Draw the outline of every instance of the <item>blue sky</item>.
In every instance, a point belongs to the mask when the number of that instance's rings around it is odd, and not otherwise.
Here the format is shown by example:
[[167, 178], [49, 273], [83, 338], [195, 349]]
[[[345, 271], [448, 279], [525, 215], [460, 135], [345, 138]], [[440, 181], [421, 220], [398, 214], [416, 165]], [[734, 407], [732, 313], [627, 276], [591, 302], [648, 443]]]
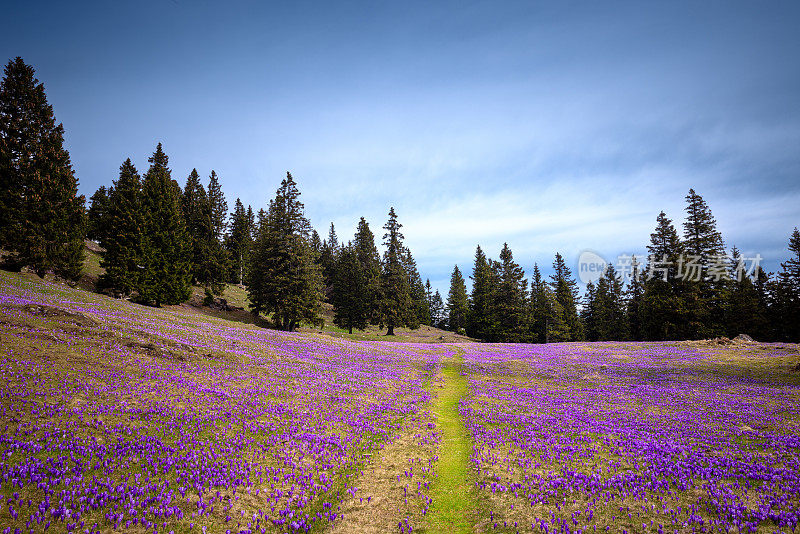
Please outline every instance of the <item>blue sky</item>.
[[204, 176], [216, 169], [231, 206], [237, 196], [257, 209], [266, 205], [287, 169], [297, 178], [309, 217], [324, 236], [331, 220], [344, 240], [352, 236], [359, 217], [366, 216], [378, 238], [390, 204], [395, 207], [422, 274], [446, 294], [454, 263], [469, 275], [476, 244], [496, 258], [505, 240], [528, 273], [535, 260], [548, 272], [555, 251], [561, 251], [573, 268], [582, 249], [594, 249], [609, 259], [621, 252], [643, 252], [660, 209], [680, 224], [687, 190], [693, 186], [710, 204], [727, 244], [764, 257], [769, 271], [787, 257], [788, 236], [800, 220], [800, 4], [794, 2], [583, 2], [348, 2], [216, 3], [169, 0], [158, 2], [47, 3], [6, 1], [0, 27], [0, 60], [19, 55], [34, 66], [65, 129], [67, 145], [85, 196], [116, 178], [121, 161], [130, 156], [141, 170], [159, 140], [169, 155], [174, 176], [181, 184], [194, 166]]

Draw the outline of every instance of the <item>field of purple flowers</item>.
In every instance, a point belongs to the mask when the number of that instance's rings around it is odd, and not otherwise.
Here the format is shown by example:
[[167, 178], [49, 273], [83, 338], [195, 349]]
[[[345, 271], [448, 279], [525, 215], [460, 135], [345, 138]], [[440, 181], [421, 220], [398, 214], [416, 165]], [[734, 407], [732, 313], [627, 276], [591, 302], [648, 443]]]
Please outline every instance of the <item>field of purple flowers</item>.
[[481, 472], [477, 485], [482, 496], [489, 501], [492, 525], [539, 532], [794, 532], [800, 518], [800, 392], [793, 368], [798, 358], [796, 347], [758, 344], [718, 348], [700, 343], [658, 344], [603, 343], [536, 346], [516, 345], [472, 347], [465, 352], [471, 392], [460, 408], [474, 441], [473, 463]]
[[[186, 307], [154, 309], [20, 276], [0, 274], [0, 534], [31, 532], [190, 532], [385, 531], [431, 530], [425, 513], [435, 505], [437, 476], [461, 477], [472, 490], [464, 507], [477, 531], [592, 532], [791, 532], [800, 520], [800, 395], [796, 346], [754, 344], [720, 347], [695, 343], [656, 344], [450, 345], [342, 341], [321, 335], [277, 332], [199, 314]], [[459, 408], [473, 451], [468, 473], [437, 471], [438, 447], [446, 446], [430, 404], [442, 382], [442, 364], [457, 362], [468, 388]]]

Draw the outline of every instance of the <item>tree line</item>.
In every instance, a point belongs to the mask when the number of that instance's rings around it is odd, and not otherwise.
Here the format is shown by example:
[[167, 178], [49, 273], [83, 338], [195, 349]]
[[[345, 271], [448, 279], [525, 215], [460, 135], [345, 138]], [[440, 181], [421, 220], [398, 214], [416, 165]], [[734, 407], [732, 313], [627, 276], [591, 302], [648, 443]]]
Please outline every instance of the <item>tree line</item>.
[[444, 327], [485, 341], [538, 343], [547, 342], [623, 340], [646, 341], [732, 337], [742, 333], [763, 341], [800, 341], [800, 233], [796, 227], [789, 240], [790, 257], [776, 274], [765, 272], [756, 261], [748, 266], [736, 246], [726, 255], [724, 242], [708, 204], [692, 189], [686, 197], [686, 216], [681, 237], [666, 213], [659, 213], [648, 247], [647, 263], [640, 263], [635, 256], [627, 257], [625, 278], [612, 263], [607, 264], [597, 282], [589, 281], [581, 298], [576, 280], [560, 253], [556, 253], [549, 280], [544, 280], [536, 263], [529, 283], [507, 244], [500, 250], [499, 261], [488, 259], [479, 245], [476, 250], [472, 274], [472, 291], [468, 296], [464, 280], [457, 265], [452, 274]]
[[[141, 175], [129, 158], [122, 163], [117, 179], [93, 193], [88, 212], [63, 141], [63, 126], [57, 123], [33, 68], [17, 57], [6, 65], [0, 89], [0, 245], [4, 267], [17, 270], [27, 267], [41, 276], [49, 272], [73, 281], [81, 276], [84, 236], [99, 242], [103, 249], [101, 265], [105, 270], [98, 283], [100, 290], [156, 306], [187, 301], [193, 284], [205, 288], [207, 302], [222, 293], [227, 282], [246, 286], [253, 314], [269, 316], [276, 327], [293, 330], [303, 323], [320, 324], [325, 301], [333, 306], [335, 324], [351, 332], [375, 323], [392, 335], [395, 328], [429, 325], [496, 342], [544, 342], [592, 340], [654, 340], [687, 339], [747, 333], [761, 340], [800, 341], [800, 235], [796, 227], [788, 245], [792, 255], [775, 275], [757, 267], [742, 277], [742, 257], [734, 246], [729, 256], [708, 205], [693, 189], [689, 191], [682, 237], [665, 213], [659, 213], [649, 246], [646, 264], [632, 257], [625, 277], [610, 263], [596, 283], [588, 282], [584, 296], [561, 253], [554, 256], [553, 273], [546, 279], [535, 264], [529, 281], [506, 243], [495, 260], [476, 247], [469, 292], [459, 267], [454, 268], [446, 301], [421, 276], [405, 240], [394, 207], [389, 210], [380, 254], [368, 223], [362, 216], [352, 240], [341, 244], [332, 223], [324, 241], [305, 216], [298, 186], [289, 172], [266, 209], [254, 210], [237, 199], [231, 214], [216, 171], [211, 170], [205, 186], [194, 168], [182, 188], [172, 177], [168, 158], [160, 142], [148, 160], [149, 168]], [[720, 257], [728, 257], [728, 265], [720, 267]]]

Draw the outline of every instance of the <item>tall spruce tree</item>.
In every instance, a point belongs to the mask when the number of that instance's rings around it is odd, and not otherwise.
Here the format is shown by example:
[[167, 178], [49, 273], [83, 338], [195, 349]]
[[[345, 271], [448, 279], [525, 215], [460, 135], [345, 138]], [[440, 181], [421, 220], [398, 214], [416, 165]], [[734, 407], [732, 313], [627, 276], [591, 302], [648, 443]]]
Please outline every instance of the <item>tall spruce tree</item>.
[[314, 324], [321, 324], [322, 294], [322, 275], [314, 260], [314, 255], [309, 242], [311, 226], [304, 214], [304, 205], [299, 199], [300, 193], [291, 174], [287, 172], [286, 178], [282, 181], [274, 199], [270, 201], [269, 209], [264, 218], [255, 244], [248, 288], [251, 312], [255, 315], [262, 313], [271, 314], [273, 323], [280, 329], [293, 331], [304, 321]]
[[800, 231], [795, 227], [790, 238], [788, 248], [792, 254], [786, 262], [781, 263], [781, 268], [775, 285], [774, 296], [777, 321], [777, 332], [779, 341], [800, 342]]
[[63, 146], [63, 124], [56, 124], [52, 106], [48, 103], [43, 86], [35, 77], [35, 70], [18, 57], [6, 64], [3, 80], [0, 84], [0, 215], [0, 247], [9, 252], [4, 264], [15, 269], [27, 266], [41, 277], [51, 271], [65, 279], [78, 280], [82, 270], [85, 227], [84, 197], [77, 194], [78, 183], [71, 165], [69, 153]]
[[546, 343], [571, 341], [573, 336], [568, 325], [564, 320], [568, 315], [563, 308], [557, 295], [550, 286], [546, 286], [546, 290], [548, 306], [548, 313], [546, 335]]
[[109, 197], [113, 192], [113, 188], [108, 189], [104, 186], [100, 186], [90, 198], [91, 205], [87, 212], [86, 238], [98, 242], [102, 242], [102, 234], [106, 227], [106, 222], [105, 218], [107, 214], [109, 205]]
[[322, 242], [320, 238], [319, 234], [316, 229], [312, 229], [310, 240], [310, 245], [315, 255], [316, 261], [318, 264], [321, 253], [322, 249]]
[[205, 278], [204, 273], [208, 256], [206, 246], [208, 242], [207, 236], [212, 233], [210, 211], [210, 206], [205, 189], [201, 183], [199, 175], [196, 169], [192, 169], [188, 177], [183, 191], [182, 200], [183, 216], [190, 243], [192, 266], [192, 282], [196, 284], [201, 278]]
[[[686, 198], [686, 219], [684, 223], [684, 239], [683, 248], [687, 255], [686, 262], [690, 260], [700, 265], [700, 273], [696, 280], [690, 279], [683, 280], [685, 308], [688, 318], [686, 322], [689, 329], [684, 336], [690, 338], [718, 336], [724, 334], [724, 312], [728, 280], [724, 258], [724, 243], [710, 209], [704, 199], [691, 188]], [[721, 276], [712, 276], [711, 267], [716, 266], [722, 269]]]
[[624, 291], [622, 279], [617, 274], [613, 265], [609, 264], [598, 281], [595, 305], [596, 324], [598, 339], [602, 341], [619, 341], [628, 339], [629, 334], [627, 326], [625, 311]]
[[431, 320], [431, 325], [440, 329], [445, 329], [447, 325], [447, 318], [446, 309], [440, 291], [436, 290], [433, 295], [430, 308]]
[[747, 274], [743, 259], [738, 249], [735, 245], [731, 251], [730, 276], [730, 286], [727, 292], [726, 315], [725, 315], [727, 334], [731, 338], [743, 333], [758, 337], [767, 328], [767, 310], [762, 305], [757, 291], [752, 280]]
[[584, 339], [583, 329], [578, 315], [577, 306], [579, 301], [577, 284], [560, 253], [556, 253], [553, 265], [554, 273], [551, 277], [551, 288], [561, 314], [558, 321], [559, 328], [563, 328], [564, 333], [558, 336], [566, 338], [561, 341], [580, 341]]
[[524, 271], [513, 259], [513, 255], [509, 245], [505, 243], [500, 253], [499, 272], [499, 282], [493, 295], [494, 305], [498, 326], [495, 336], [496, 340], [504, 342], [519, 342], [526, 336], [527, 302], [527, 282]]
[[762, 326], [762, 330], [754, 332], [752, 336], [758, 340], [770, 341], [776, 338], [775, 326], [780, 322], [775, 319], [776, 308], [772, 306], [773, 298], [774, 281], [770, 274], [766, 273], [759, 265], [755, 267], [753, 275], [753, 285], [757, 295], [759, 303], [759, 308], [765, 312], [766, 321]]
[[414, 329], [418, 328], [422, 324], [427, 324], [430, 319], [428, 315], [429, 311], [425, 299], [425, 293], [420, 274], [417, 268], [416, 262], [409, 248], [404, 247], [401, 256], [401, 261], [408, 278], [409, 295], [412, 303], [412, 311], [414, 318], [408, 326]]
[[338, 237], [333, 222], [331, 222], [327, 239], [323, 240], [321, 251], [319, 258], [319, 262], [322, 268], [322, 272], [325, 286], [326, 297], [330, 300], [333, 285], [336, 272], [336, 267], [340, 249]]
[[641, 313], [644, 293], [644, 289], [641, 269], [637, 258], [633, 255], [631, 269], [631, 278], [627, 290], [626, 319], [630, 338], [635, 341], [641, 341], [643, 338]]
[[470, 301], [470, 310], [468, 320], [467, 332], [470, 337], [486, 340], [490, 330], [490, 313], [492, 289], [492, 276], [490, 264], [485, 254], [479, 245], [476, 248], [472, 277], [472, 289]]
[[228, 204], [217, 175], [213, 169], [209, 177], [209, 182], [207, 190], [211, 213], [211, 224], [215, 238], [219, 243], [223, 243], [228, 226], [227, 218], [228, 214]]
[[403, 226], [397, 221], [397, 216], [392, 206], [389, 212], [389, 219], [385, 225], [384, 244], [386, 248], [384, 255], [381, 278], [380, 327], [387, 326], [387, 336], [394, 336], [394, 327], [411, 326], [417, 324], [412, 300], [410, 294], [409, 279], [403, 264], [403, 256], [405, 249], [403, 243], [403, 236], [399, 229]]
[[[183, 193], [182, 201], [184, 217], [191, 243], [192, 259], [192, 274], [193, 282], [202, 286], [206, 289], [207, 295], [219, 294], [223, 292], [227, 269], [227, 252], [217, 237], [221, 223], [218, 211], [224, 206], [219, 205], [214, 206], [208, 194], [200, 181], [198, 172], [194, 168], [188, 177]], [[219, 185], [210, 182], [217, 190], [215, 194], [218, 203], [221, 192]], [[212, 180], [217, 179], [212, 172]]]
[[597, 341], [600, 337], [598, 325], [597, 300], [597, 287], [591, 279], [586, 285], [586, 292], [584, 297], [583, 306], [580, 311], [580, 317], [583, 324], [585, 339], [592, 342]]
[[100, 289], [109, 290], [118, 295], [130, 295], [138, 288], [142, 261], [143, 222], [141, 177], [129, 157], [121, 165], [118, 179], [114, 182], [108, 201], [108, 208], [105, 218], [107, 231], [103, 232], [100, 243], [104, 249], [101, 264], [105, 271], [97, 282]]
[[381, 279], [381, 260], [375, 242], [374, 236], [365, 217], [360, 217], [353, 243], [360, 267], [365, 279], [365, 297], [369, 323], [376, 324], [380, 323]]
[[465, 281], [457, 265], [456, 265], [451, 275], [451, 279], [450, 288], [447, 301], [448, 325], [448, 329], [454, 332], [458, 332], [465, 331], [469, 309], [468, 296]]
[[364, 330], [368, 324], [369, 312], [367, 294], [367, 281], [358, 258], [357, 252], [350, 242], [348, 245], [340, 249], [337, 261], [332, 292], [332, 302], [334, 309], [334, 324], [342, 328], [346, 328], [352, 334], [354, 328]]
[[531, 292], [529, 304], [529, 330], [528, 339], [535, 343], [545, 343], [547, 339], [547, 331], [550, 315], [550, 309], [547, 292], [547, 284], [543, 279], [537, 264], [535, 262], [531, 282]]
[[159, 306], [163, 304], [176, 304], [187, 300], [190, 295], [191, 269], [191, 245], [185, 223], [181, 206], [181, 188], [171, 177], [167, 156], [159, 142], [154, 153], [148, 160], [151, 164], [142, 181], [142, 203], [143, 219], [142, 252], [141, 259], [142, 269], [137, 281], [139, 297], [141, 301]]
[[434, 321], [433, 308], [432, 309], [434, 295], [432, 286], [429, 279], [427, 277], [425, 285], [425, 297], [426, 303], [428, 307], [428, 312], [427, 314], [430, 320], [427, 324], [429, 326], [434, 326], [433, 321]]
[[641, 307], [642, 329], [643, 338], [647, 340], [673, 340], [683, 338], [687, 331], [697, 329], [696, 325], [687, 325], [687, 317], [682, 282], [678, 277], [678, 262], [683, 250], [680, 240], [671, 221], [662, 210], [657, 218], [657, 224], [647, 248], [650, 255]]
[[235, 204], [234, 211], [231, 216], [230, 229], [225, 241], [225, 247], [230, 261], [228, 271], [228, 278], [230, 282], [240, 285], [246, 283], [247, 273], [249, 272], [250, 256], [253, 243], [253, 227], [252, 208], [245, 209], [241, 200], [237, 198]]

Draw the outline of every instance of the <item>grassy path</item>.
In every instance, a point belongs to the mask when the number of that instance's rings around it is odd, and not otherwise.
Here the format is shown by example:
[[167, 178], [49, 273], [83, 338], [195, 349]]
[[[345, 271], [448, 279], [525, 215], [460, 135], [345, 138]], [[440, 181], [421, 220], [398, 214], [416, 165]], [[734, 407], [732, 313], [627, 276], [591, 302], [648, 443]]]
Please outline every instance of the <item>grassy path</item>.
[[470, 439], [459, 412], [459, 401], [468, 392], [467, 378], [461, 374], [462, 356], [444, 359], [442, 373], [445, 382], [434, 402], [432, 410], [438, 417], [438, 422], [443, 435], [440, 450], [439, 460], [436, 466], [437, 477], [431, 489], [433, 502], [427, 516], [427, 531], [448, 533], [471, 532], [473, 525], [471, 518], [476, 508], [472, 485], [469, 480]]

